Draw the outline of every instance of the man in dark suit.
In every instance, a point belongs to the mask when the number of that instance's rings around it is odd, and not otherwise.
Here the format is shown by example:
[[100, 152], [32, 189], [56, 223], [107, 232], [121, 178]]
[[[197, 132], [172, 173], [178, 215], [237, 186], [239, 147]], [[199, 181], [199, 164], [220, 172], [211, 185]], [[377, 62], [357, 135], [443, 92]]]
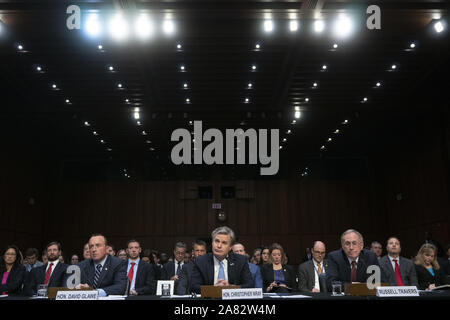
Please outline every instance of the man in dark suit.
[[[260, 268], [256, 265], [252, 263], [248, 262], [250, 271], [252, 275], [254, 282], [253, 288], [263, 288], [263, 282]], [[246, 254], [245, 247], [240, 243], [234, 243], [232, 247], [232, 251], [236, 254], [241, 254], [239, 255], [247, 256]]]
[[197, 257], [201, 256], [206, 254], [206, 243], [201, 240], [196, 240], [192, 245], [192, 257], [191, 261], [183, 266], [182, 273], [178, 281], [178, 285], [176, 289], [176, 295], [185, 295], [191, 293], [191, 289], [192, 273], [194, 266], [194, 262]]
[[68, 265], [60, 262], [59, 258], [61, 254], [61, 244], [58, 242], [50, 242], [46, 247], [46, 253], [48, 262], [46, 264], [36, 268], [32, 269], [28, 275], [27, 279], [25, 280], [24, 291], [25, 295], [32, 296], [37, 293], [37, 286], [41, 284], [47, 285], [49, 287], [65, 287], [66, 285], [64, 282], [66, 272]]
[[406, 258], [400, 256], [401, 249], [400, 242], [397, 237], [390, 237], [387, 242], [386, 251], [387, 249], [388, 254], [379, 260], [380, 265], [386, 275], [388, 283], [392, 286], [418, 286], [418, 281], [416, 273], [415, 267], [412, 261]]
[[328, 265], [327, 259], [325, 261], [326, 248], [324, 243], [320, 241], [315, 241], [312, 248], [312, 255], [313, 259], [303, 263], [299, 266], [298, 273], [299, 287], [299, 291], [318, 292], [326, 292], [326, 288], [322, 285], [321, 287], [321, 276], [325, 275]]
[[[366, 282], [368, 278], [372, 274], [367, 274], [367, 268], [372, 265], [379, 266], [378, 260], [375, 254], [369, 250], [363, 249], [364, 246], [363, 237], [357, 230], [350, 229], [341, 234], [341, 249], [328, 253], [328, 268], [326, 274], [327, 291], [332, 291], [332, 281], [338, 281], [342, 283], [349, 282]], [[387, 282], [383, 271], [380, 267], [381, 278], [381, 282]]]
[[108, 255], [106, 251], [107, 241], [103, 235], [99, 234], [93, 234], [89, 240], [90, 259], [85, 260], [78, 264], [81, 270], [81, 283], [75, 287], [78, 289], [88, 289], [91, 287], [95, 289], [99, 292], [99, 296], [102, 297], [109, 295], [124, 295], [127, 287], [127, 265], [126, 261], [116, 257]]
[[140, 244], [137, 240], [130, 240], [128, 242], [126, 251], [128, 256], [127, 265], [127, 274], [129, 281], [129, 295], [154, 295], [156, 286], [156, 278], [153, 267], [148, 263], [145, 262], [140, 259], [140, 254], [142, 250]]
[[202, 285], [229, 286], [227, 285], [241, 285], [242, 288], [249, 288], [253, 287], [253, 279], [249, 269], [248, 263], [246, 257], [241, 255], [237, 255], [230, 251], [231, 247], [235, 240], [234, 232], [229, 227], [223, 226], [215, 229], [211, 234], [212, 242], [212, 252], [196, 258], [192, 274], [192, 280], [191, 289], [193, 292], [200, 293]]
[[160, 276], [161, 280], [174, 280], [175, 285], [174, 289], [176, 293], [178, 281], [181, 276], [183, 268], [185, 264], [184, 261], [184, 257], [186, 250], [186, 243], [182, 242], [176, 242], [173, 253], [174, 255], [174, 261], [170, 261], [163, 265]]

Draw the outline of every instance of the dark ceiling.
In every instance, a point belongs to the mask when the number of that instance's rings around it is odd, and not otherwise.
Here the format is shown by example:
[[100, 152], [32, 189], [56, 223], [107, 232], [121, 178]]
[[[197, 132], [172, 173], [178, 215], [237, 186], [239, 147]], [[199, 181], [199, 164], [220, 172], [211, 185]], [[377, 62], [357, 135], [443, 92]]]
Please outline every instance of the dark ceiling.
[[[0, 1], [0, 61], [2, 141], [37, 156], [64, 162], [65, 178], [123, 178], [123, 169], [127, 169], [133, 179], [209, 179], [220, 169], [220, 179], [257, 178], [260, 166], [174, 166], [170, 160], [172, 130], [179, 128], [194, 130], [188, 121], [203, 120], [203, 128], [271, 128], [280, 130], [280, 172], [274, 178], [301, 173], [308, 164], [321, 159], [339, 159], [351, 167], [364, 166], [366, 159], [389, 142], [398, 131], [413, 135], [418, 124], [433, 115], [439, 117], [439, 105], [448, 104], [448, 82], [450, 38], [448, 30], [438, 34], [432, 27], [437, 15], [448, 20], [450, 3], [446, 1], [380, 1], [376, 2], [356, 1], [177, 1]], [[137, 13], [150, 13], [156, 28], [153, 37], [144, 41], [115, 42], [107, 34], [95, 39], [87, 37], [83, 23], [88, 13], [96, 12], [104, 19], [121, 7], [131, 23]], [[343, 12], [353, 19], [355, 33], [345, 39], [334, 37], [331, 22]], [[377, 4], [381, 7], [382, 30], [366, 29], [366, 10], [369, 4]], [[66, 8], [73, 4], [81, 6], [82, 30], [68, 30]], [[169, 36], [162, 33], [161, 24], [168, 14], [175, 23], [175, 33]], [[318, 13], [327, 24], [322, 34], [314, 34], [311, 26]], [[262, 30], [263, 21], [271, 15], [275, 28], [270, 34]], [[300, 24], [298, 32], [290, 32], [287, 25], [294, 16]], [[135, 107], [140, 108], [140, 126], [133, 115]], [[301, 111], [301, 116], [293, 125], [295, 106]]]

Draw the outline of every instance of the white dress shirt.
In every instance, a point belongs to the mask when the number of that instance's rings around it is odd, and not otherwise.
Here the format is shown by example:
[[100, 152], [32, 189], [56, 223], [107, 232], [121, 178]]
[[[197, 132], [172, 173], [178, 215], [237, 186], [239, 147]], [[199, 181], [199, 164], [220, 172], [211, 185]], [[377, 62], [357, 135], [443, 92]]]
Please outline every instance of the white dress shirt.
[[[319, 278], [318, 273], [318, 267], [319, 263], [318, 263], [313, 259], [312, 258], [314, 265], [315, 283], [314, 288], [320, 290]], [[326, 272], [325, 271], [323, 265], [323, 260], [320, 264], [321, 270], [322, 268], [322, 273]]]
[[140, 260], [138, 257], [138, 259], [134, 261], [130, 259], [128, 259], [127, 276], [128, 278], [128, 274], [132, 266], [132, 263], [135, 263], [133, 270], [133, 276], [132, 280], [130, 284], [130, 291], [133, 290], [135, 290], [135, 284], [138, 267], [138, 265]]
[[397, 260], [397, 264], [400, 265], [400, 261], [399, 257], [395, 258], [394, 258], [389, 255], [388, 254], [388, 258], [390, 259], [394, 272], [395, 270], [395, 262], [392, 260], [396, 259]]
[[[214, 284], [216, 284], [218, 280], [219, 269], [220, 267], [219, 260], [214, 256], [213, 255], [214, 265]], [[222, 260], [223, 264], [224, 273], [225, 277], [225, 279], [228, 283], [228, 263], [226, 258]]]
[[184, 262], [184, 260], [181, 261], [179, 265], [178, 266], [178, 262], [175, 258], [174, 263], [175, 267], [175, 271], [174, 275], [177, 275], [177, 268], [179, 268], [179, 267], [183, 268]]
[[59, 262], [59, 259], [54, 260], [56, 261], [48, 261], [46, 269], [46, 273], [50, 265], [50, 263], [54, 263], [53, 264], [50, 276], [50, 278], [52, 274], [56, 267]]

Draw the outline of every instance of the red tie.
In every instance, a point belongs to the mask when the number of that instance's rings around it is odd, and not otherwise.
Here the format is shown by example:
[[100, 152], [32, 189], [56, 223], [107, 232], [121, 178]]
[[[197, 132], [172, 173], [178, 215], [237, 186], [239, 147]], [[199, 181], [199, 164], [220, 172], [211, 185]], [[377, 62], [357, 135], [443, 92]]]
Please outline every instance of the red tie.
[[399, 268], [399, 266], [397, 262], [397, 259], [393, 259], [393, 260], [395, 264], [395, 271], [397, 286], [404, 286], [403, 282], [402, 281], [401, 274]]
[[356, 261], [352, 261], [351, 264], [352, 264], [351, 273], [351, 282], [356, 282], [357, 280], [357, 274]]
[[52, 271], [53, 262], [52, 264], [51, 262], [46, 272], [45, 276], [44, 285], [47, 285], [49, 281]]
[[131, 262], [131, 267], [128, 274], [128, 277], [130, 281], [130, 283], [132, 282], [134, 274], [134, 270], [135, 262]]

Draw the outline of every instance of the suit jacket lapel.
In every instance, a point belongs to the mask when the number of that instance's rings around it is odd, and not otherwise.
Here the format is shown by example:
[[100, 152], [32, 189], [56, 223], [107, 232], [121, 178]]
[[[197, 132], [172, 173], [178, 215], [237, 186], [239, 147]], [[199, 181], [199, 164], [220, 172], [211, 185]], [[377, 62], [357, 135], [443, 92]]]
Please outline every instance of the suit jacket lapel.
[[315, 284], [315, 268], [314, 261], [312, 260], [310, 260], [308, 271], [310, 273], [310, 277], [308, 278], [312, 281], [311, 283], [313, 288]]
[[97, 287], [100, 287], [100, 285], [108, 272], [109, 272], [110, 262], [111, 264], [111, 259], [110, 255], [107, 255], [107, 258], [101, 272], [97, 285]]
[[348, 276], [348, 281], [352, 280], [351, 279], [351, 269], [348, 258], [343, 250], [341, 248], [341, 253], [343, 258], [344, 264], [344, 274], [346, 275], [346, 279]]
[[207, 283], [212, 283], [210, 284], [214, 285], [214, 260], [212, 252], [208, 258], [209, 261], [208, 262], [206, 265], [207, 273], [208, 280]]
[[62, 265], [62, 263], [58, 263], [53, 271], [49, 280], [49, 287], [54, 286], [55, 281], [59, 278], [59, 275], [61, 271]]
[[227, 271], [228, 275], [228, 282], [229, 284], [233, 284], [236, 283], [236, 279], [234, 279], [236, 264], [234, 258], [235, 257], [231, 254], [229, 254], [227, 259], [228, 261]]

